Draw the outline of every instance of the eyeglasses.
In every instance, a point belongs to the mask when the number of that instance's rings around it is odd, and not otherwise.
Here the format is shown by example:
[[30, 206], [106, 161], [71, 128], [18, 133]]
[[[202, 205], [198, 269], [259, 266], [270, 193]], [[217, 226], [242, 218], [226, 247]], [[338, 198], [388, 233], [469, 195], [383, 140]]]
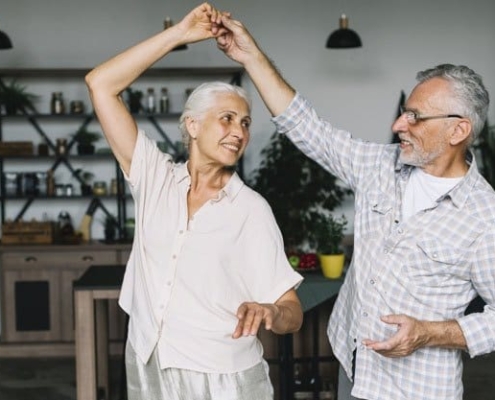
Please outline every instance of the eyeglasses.
[[410, 125], [414, 125], [422, 121], [433, 119], [456, 118], [464, 118], [464, 117], [458, 114], [450, 114], [431, 116], [424, 116], [414, 111], [405, 109], [404, 110], [403, 106], [400, 106], [400, 116], [405, 115], [407, 121]]

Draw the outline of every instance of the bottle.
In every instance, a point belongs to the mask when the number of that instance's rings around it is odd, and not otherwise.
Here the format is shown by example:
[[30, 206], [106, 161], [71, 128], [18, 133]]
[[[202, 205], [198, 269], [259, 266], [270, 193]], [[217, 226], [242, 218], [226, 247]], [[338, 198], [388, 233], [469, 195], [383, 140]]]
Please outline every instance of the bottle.
[[59, 138], [57, 139], [56, 140], [56, 155], [59, 156], [66, 156], [68, 148], [67, 147], [67, 140], [64, 138]]
[[51, 113], [54, 114], [58, 115], [66, 113], [65, 112], [65, 106], [62, 92], [54, 92], [52, 93], [51, 104]]
[[51, 169], [47, 171], [46, 193], [50, 197], [55, 195], [55, 183], [54, 179], [53, 170]]
[[146, 103], [146, 112], [149, 113], [155, 113], [156, 111], [156, 102], [154, 89], [150, 86], [147, 90]]
[[169, 103], [168, 90], [166, 87], [162, 87], [161, 92], [160, 100], [159, 105], [159, 109], [160, 113], [165, 114], [169, 112]]

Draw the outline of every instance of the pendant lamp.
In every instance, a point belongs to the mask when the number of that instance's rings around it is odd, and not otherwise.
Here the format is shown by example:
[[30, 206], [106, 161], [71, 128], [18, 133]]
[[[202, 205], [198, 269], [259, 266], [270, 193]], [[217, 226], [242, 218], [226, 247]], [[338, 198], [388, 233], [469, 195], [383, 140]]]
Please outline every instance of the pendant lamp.
[[[167, 29], [173, 26], [173, 24], [172, 20], [168, 17], [167, 16], [164, 22], [164, 29]], [[185, 50], [188, 48], [186, 44], [185, 44], [178, 46], [171, 50], [174, 51], [178, 51]]]
[[13, 47], [10, 39], [6, 33], [2, 31], [0, 31], [0, 50], [5, 49], [9, 49]]
[[339, 29], [331, 33], [326, 43], [326, 48], [336, 49], [353, 48], [357, 48], [362, 47], [362, 43], [360, 38], [358, 34], [353, 30], [348, 28], [349, 22], [347, 16], [343, 13], [339, 19]]

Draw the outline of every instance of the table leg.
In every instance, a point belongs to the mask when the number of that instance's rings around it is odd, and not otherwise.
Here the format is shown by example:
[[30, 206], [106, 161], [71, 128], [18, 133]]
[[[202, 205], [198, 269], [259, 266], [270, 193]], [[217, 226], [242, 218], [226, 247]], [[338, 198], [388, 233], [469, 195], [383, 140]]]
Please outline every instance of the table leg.
[[[109, 372], [108, 371], [109, 344], [108, 338], [108, 300], [103, 299], [95, 301], [96, 325], [96, 357], [98, 392], [101, 388], [104, 392], [103, 399], [110, 400]], [[97, 398], [101, 399], [100, 394]]]
[[293, 398], [294, 387], [293, 383], [294, 375], [293, 340], [293, 334], [284, 334], [279, 339], [279, 357], [280, 379], [280, 400], [292, 400]]
[[75, 336], [76, 358], [76, 386], [77, 400], [96, 400], [96, 376], [95, 333], [94, 310], [93, 296], [91, 291], [75, 291], [74, 299], [75, 309]]

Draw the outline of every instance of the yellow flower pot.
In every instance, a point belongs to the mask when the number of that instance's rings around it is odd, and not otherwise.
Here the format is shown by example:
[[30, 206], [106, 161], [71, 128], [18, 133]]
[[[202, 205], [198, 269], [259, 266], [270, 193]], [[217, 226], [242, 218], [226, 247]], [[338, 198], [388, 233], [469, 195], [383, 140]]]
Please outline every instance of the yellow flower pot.
[[322, 270], [323, 275], [327, 278], [334, 279], [340, 278], [342, 275], [344, 266], [345, 256], [344, 254], [335, 254], [329, 255], [319, 254], [320, 265]]

